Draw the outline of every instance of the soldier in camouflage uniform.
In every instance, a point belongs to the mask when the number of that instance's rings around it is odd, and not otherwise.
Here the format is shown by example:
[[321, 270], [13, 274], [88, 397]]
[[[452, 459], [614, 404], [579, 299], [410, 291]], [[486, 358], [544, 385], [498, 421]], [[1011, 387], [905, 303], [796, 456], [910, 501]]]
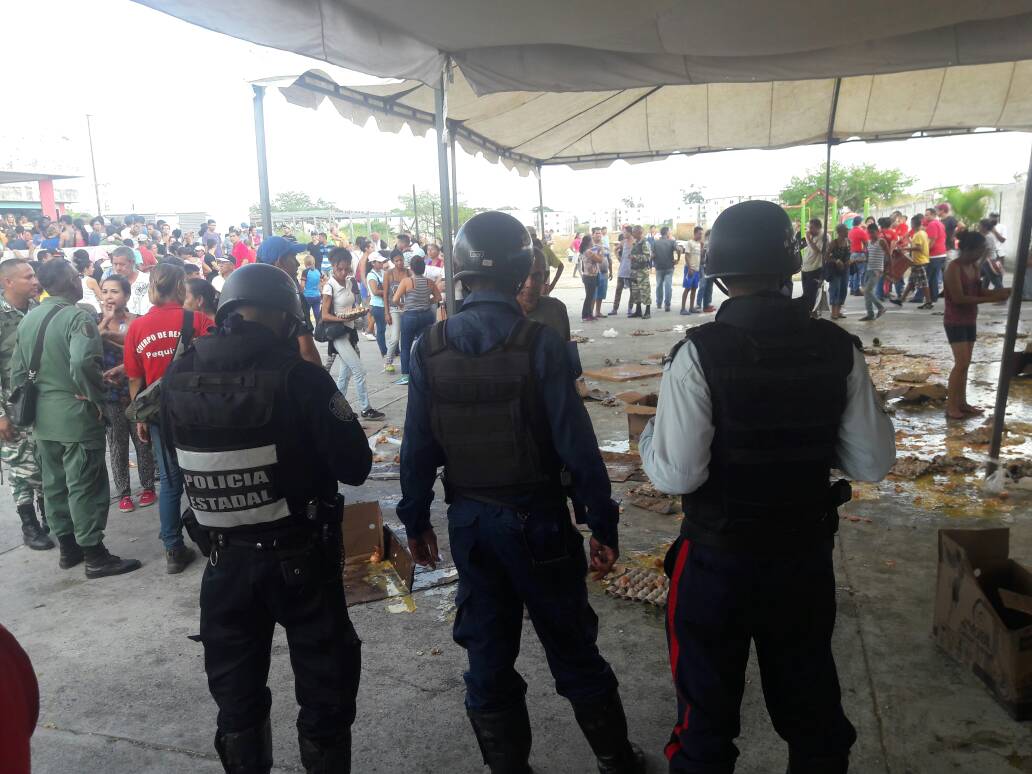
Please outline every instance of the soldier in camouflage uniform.
[[20, 259], [11, 259], [0, 262], [0, 386], [0, 461], [7, 475], [11, 491], [22, 525], [24, 544], [35, 550], [53, 549], [54, 544], [37, 518], [35, 503], [43, 510], [41, 475], [36, 447], [29, 430], [15, 427], [6, 415], [7, 401], [11, 391], [11, 360], [15, 345], [17, 328], [27, 312], [38, 304], [39, 286], [31, 265]]
[[[636, 308], [630, 317], [642, 317], [648, 320], [651, 316], [651, 293], [650, 272], [652, 264], [652, 253], [651, 246], [647, 240], [643, 238], [643, 230], [641, 226], [635, 226], [631, 233], [635, 241], [632, 247], [631, 256], [632, 284], [630, 294], [630, 304]], [[644, 315], [642, 313], [642, 304], [646, 305]]]

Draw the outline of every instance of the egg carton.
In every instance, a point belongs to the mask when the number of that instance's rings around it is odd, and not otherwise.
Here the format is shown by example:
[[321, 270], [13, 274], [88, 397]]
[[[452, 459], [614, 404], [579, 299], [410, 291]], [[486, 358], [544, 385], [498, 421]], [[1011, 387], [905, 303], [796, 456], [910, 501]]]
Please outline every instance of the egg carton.
[[625, 572], [612, 579], [606, 589], [606, 593], [614, 597], [643, 602], [661, 607], [665, 606], [669, 589], [669, 579], [663, 574], [653, 570], [642, 568], [628, 568]]

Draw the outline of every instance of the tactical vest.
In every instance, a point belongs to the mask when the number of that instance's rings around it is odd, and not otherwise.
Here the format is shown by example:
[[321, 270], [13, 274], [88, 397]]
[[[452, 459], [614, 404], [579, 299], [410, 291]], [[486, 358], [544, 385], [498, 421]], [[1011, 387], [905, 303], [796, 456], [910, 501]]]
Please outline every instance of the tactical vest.
[[433, 436], [444, 452], [446, 460], [444, 480], [449, 500], [454, 493], [491, 501], [517, 495], [538, 494], [545, 498], [560, 490], [560, 466], [535, 379], [532, 360], [534, 342], [544, 325], [520, 318], [504, 342], [479, 355], [463, 353], [448, 344], [445, 321], [436, 323], [423, 338], [422, 362], [431, 392], [431, 424]]
[[[186, 354], [163, 379], [163, 421], [182, 470], [186, 496], [199, 524], [209, 529], [241, 531], [268, 527], [293, 515], [304, 516], [308, 502], [318, 494], [314, 472], [309, 464], [297, 464], [312, 452], [301, 447], [286, 384], [292, 366], [299, 362], [298, 356], [286, 350], [263, 351], [247, 369], [228, 371], [202, 368], [194, 349]], [[204, 342], [213, 349], [232, 347], [234, 336], [223, 336]], [[205, 362], [219, 362], [215, 356]]]
[[853, 365], [854, 338], [830, 322], [808, 319], [794, 325], [762, 315], [762, 308], [756, 307], [757, 314], [747, 327], [716, 322], [693, 328], [685, 339], [693, 342], [711, 394], [714, 431], [707, 481], [697, 490], [683, 497], [682, 535], [703, 543], [733, 547], [775, 547], [834, 534], [843, 486], [829, 487], [830, 468], [834, 465], [840, 422], [846, 406], [846, 382]]

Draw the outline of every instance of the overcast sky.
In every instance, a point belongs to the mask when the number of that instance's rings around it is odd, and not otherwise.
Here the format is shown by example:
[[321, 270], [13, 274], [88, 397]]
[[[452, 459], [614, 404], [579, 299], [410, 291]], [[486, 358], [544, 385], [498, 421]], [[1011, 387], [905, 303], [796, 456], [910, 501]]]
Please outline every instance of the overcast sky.
[[[72, 138], [81, 149], [83, 173], [89, 174], [85, 113], [91, 113], [98, 177], [114, 210], [210, 212], [221, 222], [246, 220], [247, 207], [258, 199], [251, 91], [247, 79], [296, 72], [323, 65], [298, 56], [266, 49], [195, 27], [126, 0], [38, 0], [5, 5], [5, 33], [0, 52], [7, 65], [8, 93], [25, 97], [6, 106], [4, 124], [21, 115], [19, 126], [29, 130], [37, 121]], [[300, 189], [349, 209], [390, 209], [414, 183], [420, 189], [437, 190], [436, 153], [432, 139], [378, 132], [373, 122], [361, 129], [344, 120], [327, 104], [317, 112], [289, 105], [272, 91], [265, 100], [271, 192]], [[629, 165], [619, 162], [604, 170], [573, 171], [553, 166], [544, 171], [545, 202], [550, 207], [578, 212], [615, 206], [628, 194], [651, 208], [672, 210], [680, 189], [695, 185], [711, 196], [775, 194], [791, 176], [823, 162], [824, 147], [815, 146], [775, 151], [739, 151]], [[1028, 166], [1032, 135], [1014, 133], [875, 144], [851, 143], [834, 149], [836, 161], [897, 166], [916, 179], [915, 190], [954, 184], [1009, 182]], [[459, 197], [474, 206], [536, 206], [537, 181], [458, 152]], [[85, 209], [94, 210], [91, 178], [73, 182], [80, 189]], [[20, 115], [14, 104], [28, 108]]]

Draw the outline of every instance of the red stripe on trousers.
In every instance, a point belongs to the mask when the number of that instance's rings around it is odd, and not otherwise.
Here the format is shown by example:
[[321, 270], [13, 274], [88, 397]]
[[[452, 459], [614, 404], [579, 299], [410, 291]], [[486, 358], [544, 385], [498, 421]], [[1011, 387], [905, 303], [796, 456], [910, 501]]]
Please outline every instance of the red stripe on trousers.
[[[684, 539], [677, 556], [670, 584], [667, 603], [667, 621], [670, 640], [669, 651], [672, 675], [676, 690], [677, 682], [677, 666], [679, 659], [680, 647], [675, 628], [675, 619], [680, 580], [690, 552], [691, 540]], [[664, 753], [669, 761], [681, 748], [678, 736], [687, 728], [691, 707], [686, 700], [684, 716], [674, 728], [671, 740], [664, 749]]]

